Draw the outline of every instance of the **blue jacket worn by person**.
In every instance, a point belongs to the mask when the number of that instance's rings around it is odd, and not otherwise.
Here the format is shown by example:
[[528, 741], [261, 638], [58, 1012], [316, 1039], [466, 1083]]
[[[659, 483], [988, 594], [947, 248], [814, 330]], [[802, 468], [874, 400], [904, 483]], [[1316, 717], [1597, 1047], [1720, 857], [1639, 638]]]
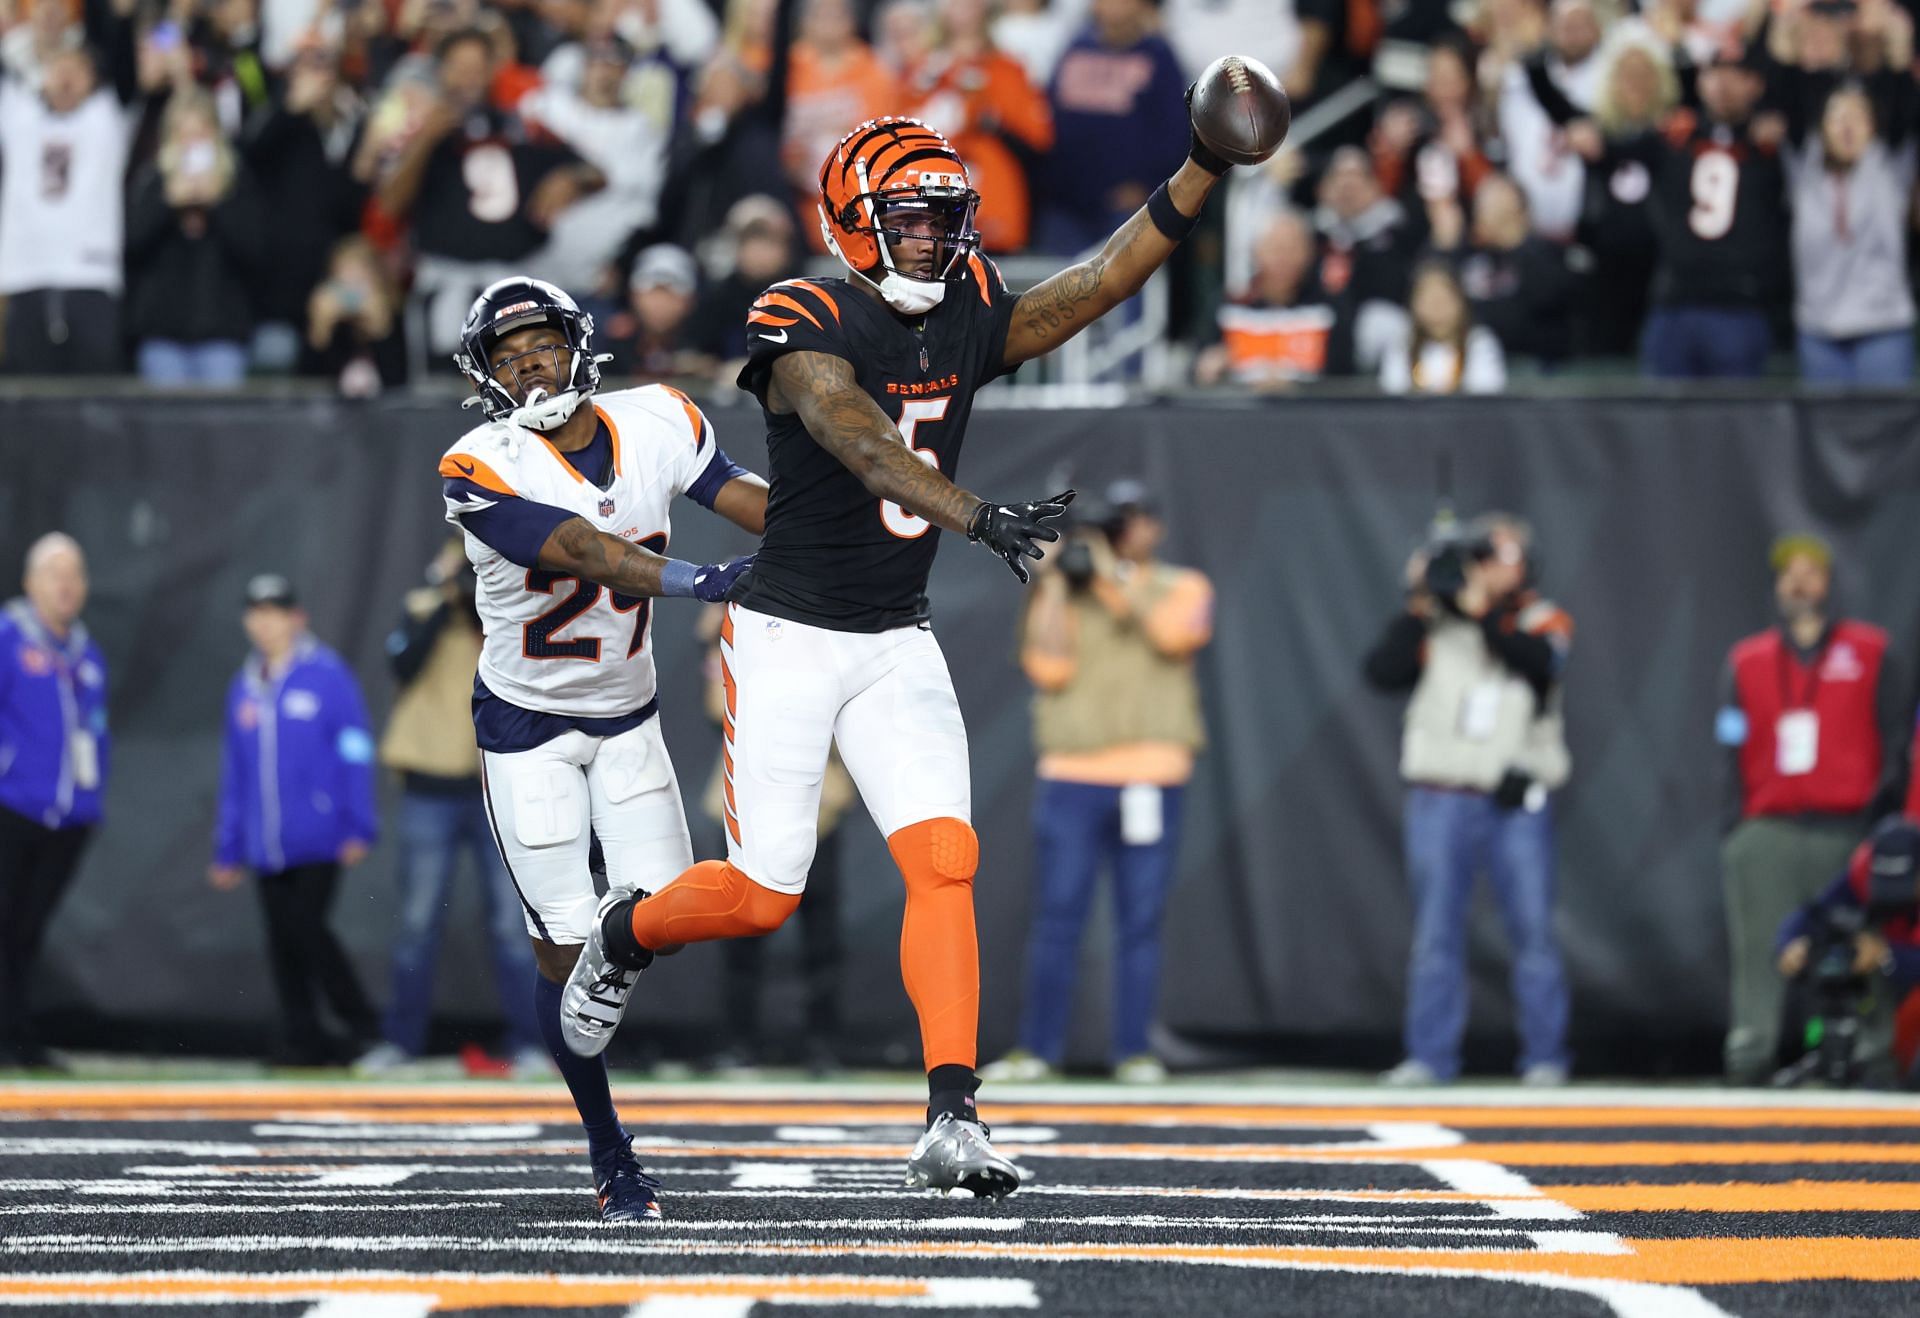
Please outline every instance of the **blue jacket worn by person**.
[[1178, 169], [1189, 148], [1189, 127], [1183, 99], [1186, 80], [1171, 46], [1158, 34], [1150, 34], [1129, 47], [1114, 49], [1103, 44], [1093, 28], [1087, 28], [1064, 51], [1047, 91], [1054, 116], [1055, 140], [1045, 177], [1046, 197], [1055, 205], [1088, 217], [1107, 217], [1111, 209], [1108, 198], [1114, 190], [1131, 182], [1151, 189]]
[[[1846, 869], [1807, 907], [1803, 907], [1783, 923], [1777, 941], [1776, 953], [1794, 939], [1811, 934], [1810, 912], [1815, 909], [1827, 910], [1839, 907], [1861, 908], [1865, 906], [1870, 880], [1869, 869], [1872, 863], [1872, 842], [1861, 843], [1853, 854]], [[1880, 923], [1876, 930], [1889, 946], [1890, 963], [1883, 969], [1888, 978], [1901, 987], [1920, 987], [1920, 900]]]
[[259, 654], [251, 655], [231, 685], [227, 703], [225, 761], [215, 840], [215, 862], [273, 874], [296, 866], [334, 861], [343, 843], [353, 839], [372, 844], [377, 835], [373, 772], [374, 746], [364, 701], [353, 673], [337, 653], [309, 637], [302, 637], [281, 676], [269, 680]]
[[0, 806], [50, 829], [97, 823], [108, 765], [107, 694], [104, 660], [83, 626], [75, 621], [64, 640], [54, 637], [25, 599], [16, 599], [0, 610]]

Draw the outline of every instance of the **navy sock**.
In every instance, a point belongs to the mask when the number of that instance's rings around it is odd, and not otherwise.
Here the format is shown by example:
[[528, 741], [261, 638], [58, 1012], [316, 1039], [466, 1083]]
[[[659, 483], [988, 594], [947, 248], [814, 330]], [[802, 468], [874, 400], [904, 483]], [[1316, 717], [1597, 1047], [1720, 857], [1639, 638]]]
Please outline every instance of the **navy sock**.
[[564, 1040], [561, 1024], [563, 986], [537, 974], [534, 993], [535, 1012], [546, 1045], [568, 1087], [588, 1136], [589, 1154], [595, 1162], [625, 1144], [628, 1138], [613, 1104], [604, 1057], [583, 1058], [573, 1053]]

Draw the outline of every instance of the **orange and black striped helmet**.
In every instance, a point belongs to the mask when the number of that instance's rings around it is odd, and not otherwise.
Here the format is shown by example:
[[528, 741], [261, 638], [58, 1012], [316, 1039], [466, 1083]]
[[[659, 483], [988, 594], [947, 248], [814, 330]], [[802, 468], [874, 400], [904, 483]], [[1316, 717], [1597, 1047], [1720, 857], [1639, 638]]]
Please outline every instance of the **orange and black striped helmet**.
[[[918, 120], [889, 116], [866, 121], [842, 138], [821, 170], [819, 212], [826, 243], [853, 271], [881, 285], [887, 277], [939, 283], [964, 271], [966, 258], [978, 249], [979, 235], [973, 223], [979, 200], [964, 164], [943, 135]], [[937, 244], [932, 270], [924, 275], [898, 271], [888, 244], [911, 238], [930, 238]]]

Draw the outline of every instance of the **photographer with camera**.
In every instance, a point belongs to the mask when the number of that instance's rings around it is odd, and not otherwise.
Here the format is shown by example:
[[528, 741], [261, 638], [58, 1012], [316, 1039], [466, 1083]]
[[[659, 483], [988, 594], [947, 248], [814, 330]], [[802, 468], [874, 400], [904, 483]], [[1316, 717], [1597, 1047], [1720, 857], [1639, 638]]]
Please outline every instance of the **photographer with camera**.
[[1784, 985], [1775, 973], [1775, 938], [1783, 920], [1817, 893], [1843, 865], [1873, 821], [1895, 811], [1912, 706], [1882, 628], [1830, 614], [1834, 554], [1826, 542], [1810, 534], [1790, 534], [1777, 539], [1770, 551], [1778, 624], [1738, 642], [1729, 654], [1715, 733], [1727, 756], [1727, 832], [1720, 851], [1731, 960], [1730, 1023], [1724, 1051], [1727, 1078], [1734, 1084], [1764, 1084], [1776, 1068]]
[[399, 689], [379, 749], [380, 762], [401, 778], [398, 926], [391, 951], [391, 1000], [382, 1023], [383, 1041], [360, 1058], [357, 1069], [374, 1074], [392, 1071], [420, 1057], [426, 1047], [436, 963], [460, 850], [465, 847], [479, 882], [497, 986], [507, 1026], [503, 1049], [521, 1078], [546, 1078], [553, 1073], [526, 988], [535, 976], [520, 900], [490, 831], [481, 782], [481, 766], [470, 712], [482, 636], [476, 605], [476, 581], [459, 536], [447, 540], [426, 570], [424, 585], [407, 593], [400, 621], [386, 642], [387, 656]]
[[1533, 590], [1526, 523], [1506, 514], [1490, 514], [1461, 529], [1448, 524], [1408, 562], [1406, 603], [1363, 662], [1367, 681], [1384, 692], [1412, 691], [1405, 718], [1400, 772], [1407, 785], [1404, 846], [1416, 913], [1404, 1030], [1405, 1059], [1381, 1078], [1395, 1086], [1447, 1083], [1457, 1077], [1467, 1016], [1466, 937], [1475, 873], [1484, 868], [1494, 888], [1513, 950], [1512, 988], [1522, 1045], [1519, 1063], [1523, 1083], [1544, 1087], [1566, 1083], [1568, 992], [1552, 925], [1555, 866], [1551, 794], [1567, 782], [1571, 766], [1563, 732], [1561, 680], [1573, 630], [1570, 615]]
[[1156, 506], [1140, 481], [1122, 479], [1107, 490], [1105, 515], [1074, 531], [1059, 555], [1050, 555], [1029, 599], [1021, 648], [1022, 665], [1035, 687], [1034, 738], [1039, 754], [1035, 808], [1035, 894], [1018, 1049], [983, 1071], [988, 1078], [1042, 1080], [1058, 1070], [1065, 1050], [1080, 942], [1102, 865], [1112, 864], [1116, 941], [1111, 1057], [1117, 1080], [1153, 1083], [1166, 1075], [1147, 1042], [1157, 991], [1162, 913], [1175, 871], [1184, 793], [1205, 736], [1193, 658], [1212, 637], [1213, 588], [1202, 572], [1168, 565], [1155, 556], [1166, 531]]
[[1910, 818], [1894, 817], [1882, 823], [1853, 853], [1844, 871], [1816, 898], [1784, 922], [1778, 936], [1777, 969], [1788, 985], [1784, 1034], [1804, 1037], [1809, 1051], [1803, 1059], [1775, 1075], [1775, 1085], [1791, 1085], [1816, 1076], [1838, 1087], [1861, 1083], [1884, 1087], [1896, 1078], [1892, 1049], [1895, 1015], [1905, 995], [1920, 984], [1920, 830]]

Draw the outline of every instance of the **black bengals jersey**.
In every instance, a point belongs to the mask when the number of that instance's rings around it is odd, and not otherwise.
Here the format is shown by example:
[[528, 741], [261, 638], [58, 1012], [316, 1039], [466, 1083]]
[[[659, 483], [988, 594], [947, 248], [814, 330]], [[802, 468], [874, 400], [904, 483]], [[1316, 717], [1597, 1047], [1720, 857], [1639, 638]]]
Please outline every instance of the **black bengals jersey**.
[[757, 611], [842, 632], [880, 632], [925, 621], [929, 616], [926, 588], [940, 530], [899, 506], [876, 499], [836, 457], [815, 442], [796, 414], [776, 414], [765, 406], [774, 361], [785, 353], [810, 350], [850, 361], [859, 383], [897, 426], [910, 449], [954, 479], [975, 392], [1000, 374], [1015, 298], [988, 259], [973, 257], [965, 278], [949, 285], [941, 303], [923, 317], [906, 319], [844, 279], [794, 280], [772, 286], [748, 311], [749, 357], [737, 383], [760, 399], [767, 421], [771, 488], [762, 547], [733, 601]]
[[1747, 125], [1732, 127], [1703, 121], [1690, 109], [1671, 111], [1662, 127], [1613, 146], [1614, 157], [1640, 160], [1650, 173], [1649, 209], [1660, 252], [1651, 295], [1658, 305], [1696, 305], [1768, 309], [1787, 296], [1788, 228], [1784, 165], [1776, 149], [1756, 144]]

